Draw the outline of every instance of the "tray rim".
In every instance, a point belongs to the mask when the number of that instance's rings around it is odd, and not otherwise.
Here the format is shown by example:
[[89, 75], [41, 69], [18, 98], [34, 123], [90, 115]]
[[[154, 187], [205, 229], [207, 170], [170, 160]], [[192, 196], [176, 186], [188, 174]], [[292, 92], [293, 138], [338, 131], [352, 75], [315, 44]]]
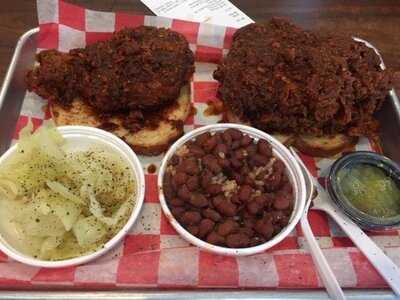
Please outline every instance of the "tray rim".
[[[55, 291], [34, 291], [30, 290], [18, 291], [8, 290], [0, 291], [0, 299], [17, 300], [15, 299], [32, 300], [46, 299], [85, 300], [95, 299], [106, 300], [119, 300], [138, 299], [142, 300], [163, 299], [173, 300], [194, 299], [206, 300], [211, 299], [231, 300], [236, 299], [240, 300], [261, 299], [271, 300], [272, 299], [311, 300], [315, 299], [330, 300], [329, 295], [323, 290], [317, 290], [311, 291], [302, 289], [296, 290], [291, 289], [287, 290], [282, 289], [266, 290], [238, 290], [234, 289], [224, 290], [218, 289], [212, 290], [156, 290], [130, 289], [121, 291], [98, 291], [94, 290], [84, 291], [63, 291], [59, 290]], [[361, 290], [347, 289], [343, 289], [347, 300], [372, 300], [379, 299], [386, 300], [399, 299], [391, 292], [386, 290], [374, 289], [365, 289]]]
[[[252, 299], [292, 299], [296, 300], [315, 299], [330, 299], [323, 287], [314, 289], [285, 289], [281, 288], [251, 289], [238, 288], [234, 289], [179, 289], [169, 290], [154, 288], [156, 289], [148, 289], [134, 288], [118, 290], [106, 290], [104, 291], [92, 289], [84, 290], [69, 290], [68, 287], [55, 288], [45, 291], [40, 291], [40, 287], [29, 289], [8, 289], [0, 288], [0, 299], [30, 299], [34, 300], [39, 299], [72, 299], [76, 300], [85, 299], [151, 299], [173, 299], [175, 300], [191, 298], [198, 299], [239, 299], [243, 300]], [[23, 46], [27, 41], [39, 32], [39, 26], [28, 30], [22, 34], [18, 40], [0, 90], [0, 111], [1, 111], [7, 91], [15, 71], [17, 61]], [[344, 292], [347, 299], [367, 300], [379, 298], [383, 300], [390, 299], [397, 299], [390, 288], [376, 289], [367, 289], [343, 288]], [[400, 103], [394, 88], [388, 93], [393, 100], [395, 108], [400, 113]]]
[[4, 101], [5, 97], [11, 81], [13, 74], [14, 74], [18, 58], [23, 47], [26, 41], [39, 32], [39, 27], [37, 27], [29, 30], [23, 33], [18, 40], [12, 56], [11, 61], [8, 68], [3, 81], [0, 91], [0, 109], [1, 111]]

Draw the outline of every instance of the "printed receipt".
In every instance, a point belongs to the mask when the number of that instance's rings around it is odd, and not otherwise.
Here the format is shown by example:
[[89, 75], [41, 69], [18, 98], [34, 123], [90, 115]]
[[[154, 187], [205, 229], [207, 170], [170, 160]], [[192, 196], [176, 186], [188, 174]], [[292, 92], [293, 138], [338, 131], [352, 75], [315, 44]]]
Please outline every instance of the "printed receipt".
[[202, 22], [238, 28], [254, 22], [253, 20], [240, 10], [228, 0], [141, 0], [144, 4], [158, 16], [161, 16], [198, 22]]

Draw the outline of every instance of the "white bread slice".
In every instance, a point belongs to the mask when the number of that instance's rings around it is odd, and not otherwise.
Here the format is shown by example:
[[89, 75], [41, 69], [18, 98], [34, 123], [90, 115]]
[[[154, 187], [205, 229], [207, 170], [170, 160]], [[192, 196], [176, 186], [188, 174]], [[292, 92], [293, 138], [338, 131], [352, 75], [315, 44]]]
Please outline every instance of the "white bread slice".
[[[181, 92], [175, 104], [171, 105], [171, 107], [164, 110], [164, 115], [156, 127], [148, 128], [143, 128], [136, 132], [132, 133], [123, 126], [121, 117], [111, 117], [108, 121], [116, 125], [114, 129], [111, 127], [108, 131], [118, 136], [131, 146], [134, 151], [138, 154], [145, 155], [157, 155], [167, 150], [173, 142], [183, 135], [183, 124], [191, 111], [190, 90], [189, 84], [181, 88]], [[51, 103], [50, 108], [52, 117], [58, 126], [69, 125], [80, 125], [96, 127], [101, 127], [103, 122], [99, 119], [90, 106], [79, 100], [75, 100], [70, 108], [67, 109], [55, 103]]]
[[[287, 146], [293, 146], [305, 154], [316, 157], [330, 157], [345, 151], [351, 151], [357, 143], [358, 139], [357, 137], [352, 137], [341, 134], [329, 135], [320, 137], [304, 135], [297, 136], [293, 135], [273, 133], [273, 136], [279, 140], [279, 141]], [[247, 125], [251, 124], [243, 122], [229, 109], [225, 109], [224, 114], [224, 121], [232, 123], [239, 123]]]
[[293, 144], [298, 150], [306, 154], [317, 157], [330, 157], [342, 152], [347, 151], [351, 151], [357, 143], [358, 139], [357, 137], [353, 137], [342, 134], [337, 134], [333, 135], [330, 135], [318, 137], [305, 135], [296, 137]]

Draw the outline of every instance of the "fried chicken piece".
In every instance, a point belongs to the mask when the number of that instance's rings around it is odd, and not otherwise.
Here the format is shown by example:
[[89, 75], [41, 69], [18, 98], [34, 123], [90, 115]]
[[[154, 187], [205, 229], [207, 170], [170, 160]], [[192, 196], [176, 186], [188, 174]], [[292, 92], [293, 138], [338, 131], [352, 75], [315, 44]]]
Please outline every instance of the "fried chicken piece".
[[348, 37], [305, 31], [282, 19], [272, 19], [267, 25], [251, 24], [240, 29], [234, 34], [232, 47], [226, 58], [214, 73], [214, 78], [220, 82], [218, 94], [222, 100], [242, 121], [249, 122], [256, 127], [269, 132], [320, 135], [342, 133], [350, 135], [368, 135], [377, 133], [377, 122], [372, 116], [381, 106], [391, 86], [390, 73], [379, 68], [380, 61], [373, 49]]
[[74, 49], [66, 53], [61, 53], [55, 50], [46, 50], [38, 54], [39, 66], [27, 74], [28, 89], [35, 92], [45, 98], [55, 101], [67, 107], [77, 98], [88, 104], [100, 113], [106, 113], [125, 112], [134, 110], [153, 111], [165, 106], [176, 100], [182, 87], [188, 82], [194, 71], [194, 57], [184, 36], [174, 31], [145, 26], [132, 29], [124, 29], [115, 33], [110, 40], [97, 42], [82, 49]]

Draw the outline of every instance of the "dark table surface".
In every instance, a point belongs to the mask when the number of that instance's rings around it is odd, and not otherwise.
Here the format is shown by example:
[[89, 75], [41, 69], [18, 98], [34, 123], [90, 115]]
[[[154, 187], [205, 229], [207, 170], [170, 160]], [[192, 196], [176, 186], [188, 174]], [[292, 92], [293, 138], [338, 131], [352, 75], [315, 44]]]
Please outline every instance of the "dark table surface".
[[[387, 66], [395, 72], [395, 85], [398, 91], [400, 90], [400, 0], [342, 0], [338, 1], [322, 0], [231, 0], [235, 4], [253, 19], [260, 22], [267, 20], [274, 16], [282, 16], [290, 18], [296, 23], [308, 29], [317, 29], [340, 32], [362, 38], [374, 44], [380, 51]], [[9, 0], [1, 2], [0, 15], [0, 82], [2, 82], [18, 38], [23, 33], [29, 29], [37, 26], [36, 10], [35, 1], [31, 0]], [[138, 0], [76, 0], [68, 2], [78, 4], [93, 9], [111, 11], [123, 10], [143, 14], [153, 14]]]

